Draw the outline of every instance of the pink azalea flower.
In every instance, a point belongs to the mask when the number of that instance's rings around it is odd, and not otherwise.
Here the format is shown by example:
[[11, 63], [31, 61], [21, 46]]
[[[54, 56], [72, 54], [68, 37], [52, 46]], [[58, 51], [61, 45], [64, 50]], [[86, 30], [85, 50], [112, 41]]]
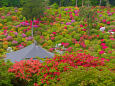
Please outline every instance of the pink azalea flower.
[[113, 32], [115, 32], [115, 29], [112, 29]]
[[99, 15], [100, 18], [102, 15]]
[[75, 16], [79, 16], [79, 14], [75, 14]]
[[12, 44], [17, 44], [18, 42], [14, 40], [13, 42], [12, 40]]
[[24, 46], [20, 44], [18, 47], [21, 49], [25, 47]]
[[71, 25], [71, 22], [67, 22], [66, 25]]
[[51, 37], [51, 40], [54, 40], [55, 38], [56, 37]]
[[40, 27], [37, 25], [33, 25], [33, 27], [38, 28], [36, 27]]
[[115, 40], [114, 38], [110, 38], [111, 40]]
[[81, 25], [80, 23], [80, 27], [83, 27], [82, 23]]
[[100, 54], [104, 54], [105, 52], [103, 50], [98, 53]]
[[102, 62], [103, 61], [107, 60], [105, 58], [101, 58]]
[[66, 49], [66, 51], [71, 52], [72, 51], [72, 47], [68, 47], [70, 48]]
[[66, 25], [64, 28], [65, 29], [67, 29]]
[[84, 31], [86, 31], [86, 29], [81, 29]]
[[64, 47], [68, 47], [69, 45], [69, 43], [64, 43]]
[[4, 30], [4, 33], [8, 32], [6, 31], [8, 30]]
[[109, 12], [108, 15], [111, 16], [113, 14]]
[[1, 19], [5, 19], [5, 16], [1, 16]]
[[101, 43], [101, 46], [105, 46], [105, 43]]
[[12, 32], [14, 31], [10, 31], [8, 32]]
[[76, 20], [71, 20], [71, 23], [74, 23], [75, 21]]
[[107, 22], [106, 21], [106, 19], [102, 20], [103, 23]]
[[22, 36], [23, 38], [26, 37], [26, 34], [22, 33]]
[[107, 46], [103, 46], [102, 49], [104, 49], [109, 48]]
[[8, 40], [12, 40], [14, 38], [11, 36], [7, 36], [6, 39]]
[[55, 35], [57, 33], [55, 32], [51, 32]]

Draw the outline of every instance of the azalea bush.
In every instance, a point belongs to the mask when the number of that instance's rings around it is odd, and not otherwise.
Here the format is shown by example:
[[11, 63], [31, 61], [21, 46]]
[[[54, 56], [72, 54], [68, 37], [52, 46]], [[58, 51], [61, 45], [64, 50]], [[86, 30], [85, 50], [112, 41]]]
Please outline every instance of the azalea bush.
[[101, 58], [103, 59], [99, 59], [99, 57], [94, 57], [88, 54], [76, 52], [76, 53], [61, 55], [56, 55], [54, 58], [50, 59], [41, 60], [43, 61], [42, 63], [38, 60], [32, 60], [34, 59], [27, 60], [23, 60], [19, 62], [16, 62], [11, 68], [10, 67], [8, 71], [15, 74], [15, 76], [21, 80], [24, 80], [25, 81], [25, 85], [28, 85], [29, 86], [34, 84], [42, 86], [43, 85], [50, 85], [53, 81], [53, 83], [57, 83], [61, 78], [59, 78], [60, 74], [64, 72], [69, 71], [74, 68], [75, 69], [76, 69], [80, 66], [87, 68], [88, 67], [94, 67], [105, 66], [105, 62], [106, 62], [110, 61], [107, 59]]
[[110, 71], [105, 67], [100, 67], [92, 68], [94, 67], [88, 68], [79, 67], [79, 68], [71, 70], [71, 72], [64, 72], [60, 75], [60, 79], [61, 78], [59, 82], [55, 84], [55, 83], [52, 82], [52, 85], [49, 86], [101, 86], [99, 85], [108, 86], [114, 86], [115, 82], [114, 76], [115, 78], [115, 73]]
[[13, 86], [13, 84], [11, 83], [14, 77], [15, 77], [13, 73], [9, 73], [8, 70], [8, 68], [10, 68], [12, 64], [12, 63], [8, 61], [9, 62], [4, 62], [4, 60], [0, 60], [0, 86]]

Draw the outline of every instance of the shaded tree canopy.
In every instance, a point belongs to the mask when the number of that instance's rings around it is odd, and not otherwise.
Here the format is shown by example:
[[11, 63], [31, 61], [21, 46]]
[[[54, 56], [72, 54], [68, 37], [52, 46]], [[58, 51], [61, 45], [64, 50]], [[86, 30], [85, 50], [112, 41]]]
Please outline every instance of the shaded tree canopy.
[[34, 18], [40, 18], [41, 14], [42, 16], [45, 9], [45, 1], [43, 0], [27, 0], [27, 3], [24, 4], [22, 14], [24, 16], [28, 19], [34, 20], [32, 19]]

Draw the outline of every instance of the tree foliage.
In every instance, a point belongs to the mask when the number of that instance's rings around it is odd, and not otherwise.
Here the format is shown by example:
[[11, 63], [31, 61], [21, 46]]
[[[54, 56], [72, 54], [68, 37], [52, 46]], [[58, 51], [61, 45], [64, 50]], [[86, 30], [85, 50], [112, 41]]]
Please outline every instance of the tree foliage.
[[[77, 1], [77, 6], [82, 6], [82, 1], [86, 1], [87, 0], [48, 0], [50, 1], [49, 4], [50, 5], [54, 4], [54, 3], [58, 4], [59, 7], [59, 5], [64, 6], [76, 6], [76, 1]], [[20, 7], [24, 5], [28, 0], [0, 0], [0, 6], [9, 6]], [[105, 6], [107, 1], [109, 1], [109, 3], [113, 6], [115, 6], [115, 0], [95, 0], [90, 0], [92, 5], [95, 6], [100, 4], [100, 1], [101, 1], [101, 5], [104, 6]]]
[[32, 19], [34, 18], [40, 18], [41, 14], [42, 16], [45, 9], [45, 1], [43, 0], [27, 0], [27, 3], [24, 4], [22, 14], [24, 16], [28, 19], [34, 20]]

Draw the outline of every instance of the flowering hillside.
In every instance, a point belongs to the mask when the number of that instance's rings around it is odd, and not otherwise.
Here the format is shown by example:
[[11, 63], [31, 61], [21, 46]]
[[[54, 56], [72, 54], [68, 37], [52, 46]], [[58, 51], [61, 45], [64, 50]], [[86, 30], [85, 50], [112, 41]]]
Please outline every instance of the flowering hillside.
[[[49, 51], [57, 55], [50, 59], [41, 59], [44, 61], [29, 59], [31, 60], [24, 60], [17, 62], [13, 64], [9, 62], [5, 62], [2, 60], [0, 60], [0, 77], [0, 86], [27, 86], [102, 86], [114, 86], [115, 82], [114, 74], [115, 68], [112, 66], [115, 66], [115, 19], [115, 8], [110, 8], [102, 6], [100, 7], [96, 6], [91, 8], [89, 12], [87, 8], [69, 7], [61, 7], [57, 9], [49, 8], [44, 12], [44, 16], [41, 16], [41, 19], [33, 19], [34, 26], [33, 24], [34, 30], [34, 36], [32, 37], [31, 31], [32, 25], [32, 21], [27, 19], [21, 15], [22, 9], [23, 8], [5, 7], [0, 8], [0, 59], [5, 58], [7, 53], [19, 50], [33, 43], [35, 39], [40, 46]], [[7, 74], [8, 78], [5, 78]], [[77, 75], [79, 77], [73, 77]], [[66, 78], [69, 77], [69, 79]]]

